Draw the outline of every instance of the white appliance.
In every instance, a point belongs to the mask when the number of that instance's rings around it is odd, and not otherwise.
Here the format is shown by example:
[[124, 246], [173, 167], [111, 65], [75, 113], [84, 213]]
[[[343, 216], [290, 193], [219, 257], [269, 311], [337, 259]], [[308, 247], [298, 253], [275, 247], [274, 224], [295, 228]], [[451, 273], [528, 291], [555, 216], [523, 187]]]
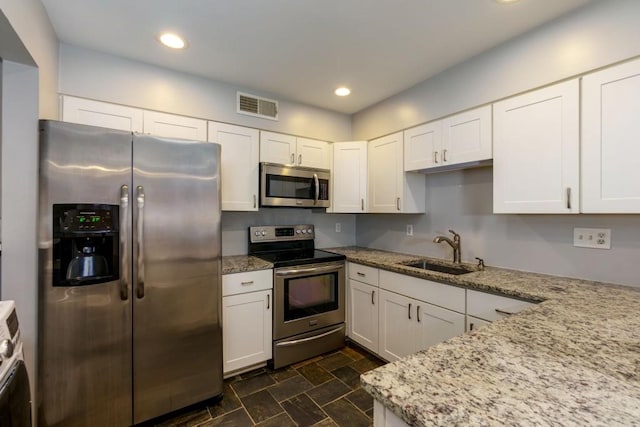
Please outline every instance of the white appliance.
[[18, 320], [14, 301], [0, 301], [0, 426], [31, 427], [31, 404], [29, 382], [23, 355], [23, 345], [21, 340]]

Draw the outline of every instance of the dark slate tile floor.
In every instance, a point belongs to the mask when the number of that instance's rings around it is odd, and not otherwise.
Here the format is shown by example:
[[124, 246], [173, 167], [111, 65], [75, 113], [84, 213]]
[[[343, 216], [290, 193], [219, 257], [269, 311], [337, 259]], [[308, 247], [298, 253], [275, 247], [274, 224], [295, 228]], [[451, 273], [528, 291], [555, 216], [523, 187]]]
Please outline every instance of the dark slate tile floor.
[[158, 421], [154, 425], [164, 427], [190, 426], [205, 427], [221, 426], [236, 427], [252, 426], [269, 427], [305, 426], [326, 427], [346, 426], [351, 427], [373, 426], [373, 401], [370, 395], [360, 388], [359, 375], [385, 363], [355, 345], [349, 344], [341, 350], [310, 359], [291, 366], [276, 370], [263, 368], [233, 377], [225, 380], [224, 397], [219, 401], [198, 405]]

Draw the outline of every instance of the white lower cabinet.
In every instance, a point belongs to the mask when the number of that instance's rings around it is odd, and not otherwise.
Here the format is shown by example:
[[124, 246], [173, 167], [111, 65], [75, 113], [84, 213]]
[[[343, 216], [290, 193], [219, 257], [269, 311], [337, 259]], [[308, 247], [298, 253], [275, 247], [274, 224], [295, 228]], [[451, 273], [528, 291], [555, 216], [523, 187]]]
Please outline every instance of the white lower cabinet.
[[225, 376], [259, 364], [272, 358], [272, 269], [253, 272], [223, 275], [222, 319], [223, 325], [223, 369]]
[[349, 336], [352, 340], [373, 352], [378, 354], [378, 304], [379, 292], [378, 288], [349, 278]]
[[383, 404], [376, 400], [374, 400], [374, 427], [408, 427], [410, 426], [406, 423], [399, 417], [390, 410], [386, 408]]
[[[536, 304], [534, 303], [503, 296], [472, 290], [467, 290], [467, 316], [472, 322], [475, 321], [478, 326], [483, 326], [482, 321], [490, 322], [516, 314], [521, 311]], [[468, 325], [467, 330], [471, 330]]]
[[468, 315], [466, 317], [466, 331], [470, 331], [469, 332], [478, 330], [491, 323], [491, 322], [488, 321], [474, 316]]
[[380, 336], [379, 349], [380, 356], [389, 361], [394, 361], [413, 353], [444, 341], [455, 336], [463, 334], [465, 329], [465, 318], [464, 314], [445, 309], [426, 302], [381, 289], [380, 296], [379, 331]]

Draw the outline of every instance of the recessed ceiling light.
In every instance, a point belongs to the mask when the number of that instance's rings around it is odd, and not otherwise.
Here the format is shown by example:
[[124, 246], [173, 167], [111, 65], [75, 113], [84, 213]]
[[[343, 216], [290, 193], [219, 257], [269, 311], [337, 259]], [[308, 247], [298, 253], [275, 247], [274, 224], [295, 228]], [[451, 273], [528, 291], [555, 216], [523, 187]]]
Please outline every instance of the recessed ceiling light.
[[186, 43], [183, 38], [175, 34], [171, 33], [164, 33], [159, 36], [159, 41], [164, 45], [170, 48], [175, 49], [182, 49], [186, 47]]
[[520, 0], [494, 0], [498, 3], [503, 4], [507, 4], [514, 3]]
[[333, 92], [338, 96], [348, 96], [351, 92], [351, 90], [349, 88], [345, 87], [339, 87]]

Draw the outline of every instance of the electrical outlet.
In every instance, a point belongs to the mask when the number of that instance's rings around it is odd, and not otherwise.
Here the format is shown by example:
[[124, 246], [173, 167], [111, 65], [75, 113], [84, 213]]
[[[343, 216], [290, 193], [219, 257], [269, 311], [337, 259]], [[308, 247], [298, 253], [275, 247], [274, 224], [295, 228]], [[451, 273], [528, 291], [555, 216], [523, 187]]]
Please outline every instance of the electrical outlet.
[[336, 233], [340, 233], [341, 231], [341, 223], [336, 223], [335, 226], [335, 231]]
[[406, 235], [409, 236], [413, 236], [413, 225], [409, 224], [406, 227]]
[[574, 228], [574, 241], [573, 243], [575, 247], [581, 247], [601, 249], [611, 249], [611, 229], [605, 229], [579, 228]]

